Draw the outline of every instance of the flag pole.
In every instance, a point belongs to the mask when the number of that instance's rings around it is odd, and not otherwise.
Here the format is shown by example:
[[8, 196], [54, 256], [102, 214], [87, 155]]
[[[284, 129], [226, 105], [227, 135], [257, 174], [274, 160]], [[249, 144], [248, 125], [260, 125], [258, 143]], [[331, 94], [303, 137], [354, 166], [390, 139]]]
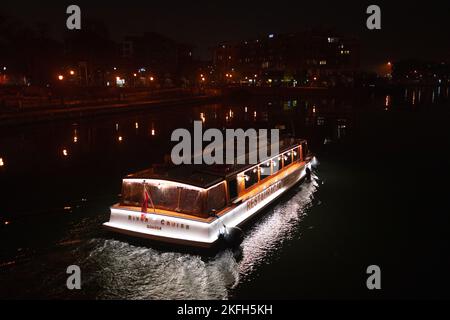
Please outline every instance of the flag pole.
[[147, 190], [146, 185], [144, 180], [144, 191], [147, 192], [148, 196], [154, 212], [156, 215], [156, 210], [152, 199], [150, 191]]

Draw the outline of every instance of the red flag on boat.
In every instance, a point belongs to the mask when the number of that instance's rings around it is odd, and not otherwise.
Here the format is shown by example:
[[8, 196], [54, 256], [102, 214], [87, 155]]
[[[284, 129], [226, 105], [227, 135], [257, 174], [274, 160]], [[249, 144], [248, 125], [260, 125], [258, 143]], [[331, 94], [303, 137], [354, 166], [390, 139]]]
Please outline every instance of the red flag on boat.
[[141, 211], [142, 212], [141, 219], [144, 219], [147, 212], [149, 197], [149, 195], [147, 191], [145, 185], [144, 187], [144, 198], [142, 206]]

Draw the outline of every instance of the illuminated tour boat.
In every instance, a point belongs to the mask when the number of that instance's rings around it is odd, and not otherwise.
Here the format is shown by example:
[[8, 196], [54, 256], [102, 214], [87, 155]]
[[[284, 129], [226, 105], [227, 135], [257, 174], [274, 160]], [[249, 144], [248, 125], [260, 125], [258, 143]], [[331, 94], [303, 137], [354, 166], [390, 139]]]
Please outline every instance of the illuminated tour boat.
[[103, 224], [108, 230], [134, 237], [145, 238], [161, 242], [192, 247], [210, 248], [220, 243], [230, 230], [237, 229], [288, 190], [306, 177], [310, 177], [313, 163], [315, 159], [309, 151], [305, 140], [290, 139], [280, 143], [279, 154], [255, 165], [201, 165], [181, 165], [168, 168], [156, 167], [129, 175], [123, 179], [121, 202], [111, 207], [110, 221]]

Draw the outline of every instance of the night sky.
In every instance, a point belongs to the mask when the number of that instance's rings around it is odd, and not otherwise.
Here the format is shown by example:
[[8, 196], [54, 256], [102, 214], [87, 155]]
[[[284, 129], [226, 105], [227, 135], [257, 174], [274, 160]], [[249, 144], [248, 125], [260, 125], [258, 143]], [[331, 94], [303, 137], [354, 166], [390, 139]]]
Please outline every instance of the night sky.
[[[21, 0], [7, 1], [2, 0], [0, 11], [30, 23], [45, 22], [49, 25], [51, 34], [55, 37], [61, 37], [66, 19], [65, 8], [70, 4], [76, 4], [81, 7], [83, 18], [103, 21], [109, 29], [113, 39], [120, 40], [123, 35], [153, 31], [161, 33], [179, 41], [190, 43], [196, 46], [195, 54], [200, 58], [208, 58], [208, 48], [222, 41], [250, 39], [271, 33], [295, 32], [305, 27], [327, 26], [348, 35], [354, 35], [360, 38], [363, 49], [361, 59], [362, 67], [369, 67], [389, 60], [393, 61], [406, 58], [418, 58], [432, 60], [448, 60], [450, 56], [450, 1], [422, 1], [420, 5], [407, 1], [269, 1], [156, 1], [152, 0], [142, 1], [131, 0], [123, 1], [56, 1], [43, 0], [30, 2]], [[378, 4], [382, 11], [382, 30], [372, 32], [366, 28], [366, 7], [371, 4]]]

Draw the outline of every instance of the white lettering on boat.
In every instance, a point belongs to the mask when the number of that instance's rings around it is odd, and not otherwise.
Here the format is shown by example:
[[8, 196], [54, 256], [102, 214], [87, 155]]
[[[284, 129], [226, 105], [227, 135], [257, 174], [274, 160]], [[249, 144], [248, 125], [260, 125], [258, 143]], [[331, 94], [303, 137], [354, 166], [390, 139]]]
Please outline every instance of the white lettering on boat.
[[[138, 221], [142, 223], [145, 223], [147, 228], [152, 229], [161, 230], [162, 228], [161, 226], [157, 225], [147, 224], [148, 223], [149, 223], [149, 219], [146, 217], [140, 216], [128, 215], [128, 220], [133, 221]], [[189, 230], [190, 228], [189, 224], [175, 222], [166, 220], [165, 219], [161, 219], [160, 221], [160, 225], [167, 227], [171, 227], [176, 228]]]
[[190, 228], [188, 224], [186, 224], [168, 221], [163, 219], [161, 219], [161, 225], [168, 226], [176, 228], [186, 229], [189, 230], [189, 228]]
[[253, 197], [247, 201], [247, 211], [253, 208], [261, 202], [277, 191], [280, 190], [283, 184], [282, 181], [277, 181], [277, 182], [267, 188], [267, 189]]

